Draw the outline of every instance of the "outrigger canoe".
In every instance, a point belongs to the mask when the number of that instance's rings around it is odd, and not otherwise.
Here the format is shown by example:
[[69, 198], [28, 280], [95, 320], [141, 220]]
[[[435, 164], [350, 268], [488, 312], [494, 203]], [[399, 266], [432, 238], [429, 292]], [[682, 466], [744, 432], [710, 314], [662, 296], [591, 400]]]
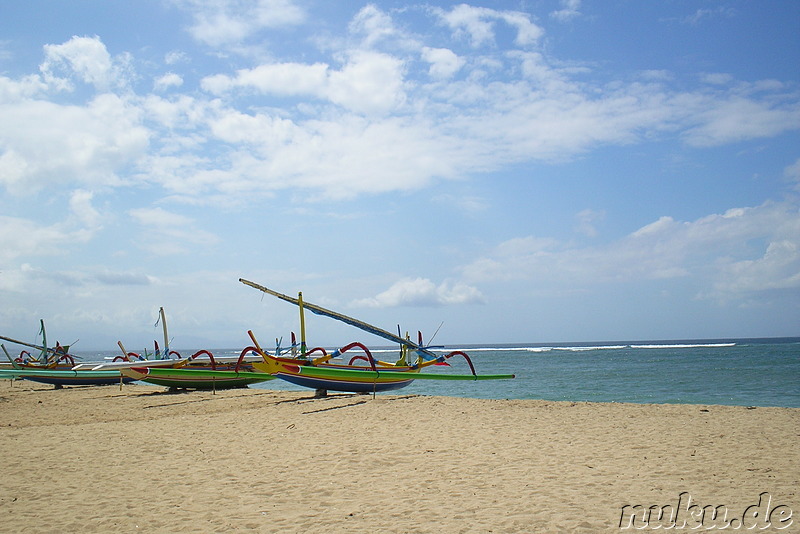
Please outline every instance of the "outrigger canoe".
[[46, 335], [44, 321], [41, 320], [42, 345], [33, 344], [2, 336], [1, 339], [20, 345], [38, 349], [41, 353], [37, 356], [33, 356], [26, 351], [22, 351], [18, 357], [14, 359], [10, 356], [4, 345], [0, 345], [11, 365], [0, 370], [0, 378], [15, 379], [24, 379], [41, 383], [52, 385], [58, 388], [66, 386], [105, 385], [128, 382], [133, 380], [123, 377], [118, 371], [112, 370], [99, 371], [75, 370], [75, 358], [69, 354], [69, 346], [57, 343], [55, 348], [47, 347]]
[[[129, 380], [136, 380], [175, 389], [223, 389], [245, 387], [252, 384], [275, 378], [270, 376], [264, 377], [253, 371], [253, 364], [249, 363], [241, 365], [233, 364], [224, 364], [200, 365], [188, 363], [185, 359], [181, 364], [166, 367], [137, 365], [118, 368], [117, 372], [124, 376]], [[244, 351], [250, 353], [249, 348]]]
[[[159, 320], [162, 325], [165, 347], [163, 353], [170, 360], [144, 360], [118, 361], [96, 366], [94, 370], [105, 369], [114, 369], [130, 380], [138, 380], [174, 389], [222, 389], [243, 387], [272, 378], [254, 378], [252, 363], [254, 353], [256, 361], [261, 359], [254, 347], [245, 347], [238, 357], [215, 357], [209, 350], [201, 350], [186, 358], [182, 358], [178, 352], [169, 349], [169, 339], [165, 313], [163, 307], [159, 311]], [[127, 353], [120, 341], [119, 345], [126, 357], [139, 358], [136, 353]], [[204, 371], [204, 373], [192, 374], [186, 371]], [[221, 371], [227, 372], [223, 375], [216, 375]], [[155, 353], [159, 353], [157, 342]]]
[[[261, 376], [254, 371], [251, 354], [258, 353], [256, 347], [245, 347], [234, 362], [219, 363], [211, 352], [204, 350], [196, 353], [188, 359], [181, 361], [170, 367], [137, 365], [118, 368], [118, 372], [129, 379], [142, 381], [174, 389], [224, 389], [245, 387], [251, 384], [273, 379], [271, 375]], [[209, 364], [196, 361], [201, 355], [209, 359]]]
[[[264, 362], [252, 363], [255, 369], [298, 385], [318, 390], [328, 390], [348, 392], [376, 392], [400, 389], [417, 379], [450, 380], [480, 380], [513, 379], [515, 375], [477, 375], [471, 360], [467, 354], [459, 350], [443, 355], [438, 355], [422, 345], [421, 336], [418, 344], [409, 340], [359, 320], [304, 301], [301, 292], [296, 299], [241, 278], [240, 282], [285, 301], [295, 304], [300, 308], [301, 352], [300, 357], [287, 358], [281, 357], [279, 347], [274, 356], [262, 350], [252, 332], [248, 332]], [[329, 354], [322, 348], [306, 349], [304, 312], [306, 308], [316, 314], [326, 316], [400, 344], [401, 349], [400, 358], [396, 363], [381, 362], [374, 359], [368, 349], [360, 343], [352, 343]], [[446, 365], [445, 360], [457, 355], [464, 357], [470, 367], [471, 375], [420, 373], [421, 369], [433, 365]], [[354, 356], [347, 365], [334, 364], [330, 361], [355, 347], [363, 350], [364, 356]], [[417, 355], [416, 363], [407, 363], [407, 357], [411, 352]], [[353, 365], [358, 359], [365, 361], [369, 366]], [[311, 359], [316, 351], [322, 352], [321, 356]]]
[[285, 363], [280, 364], [280, 370], [276, 371], [267, 364], [255, 363], [254, 367], [258, 370], [273, 369], [274, 376], [295, 384], [310, 388], [349, 392], [377, 392], [395, 390], [406, 386], [415, 380], [464, 380], [469, 381], [507, 379], [514, 379], [514, 374], [471, 375], [442, 373], [421, 373], [419, 369], [406, 371], [380, 368], [374, 370], [370, 368], [339, 367], [304, 365], [296, 365]]
[[75, 371], [67, 369], [60, 369], [56, 370], [50, 369], [17, 368], [0, 370], [0, 378], [11, 379], [23, 379], [58, 386], [110, 385], [131, 382], [132, 378], [124, 377], [117, 371], [95, 371], [87, 370]]
[[[336, 385], [349, 383], [357, 385], [363, 389], [336, 389], [332, 387], [326, 388], [337, 391], [356, 391], [371, 392], [377, 388], [378, 392], [386, 389], [379, 389], [390, 381], [402, 381], [419, 379], [438, 380], [490, 380], [514, 378], [514, 375], [505, 374], [485, 375], [444, 374], [432, 373], [413, 373], [413, 378], [409, 379], [408, 372], [383, 370], [373, 371], [369, 369], [353, 369], [318, 367], [307, 365], [292, 371], [292, 376], [299, 376], [324, 383], [334, 381]], [[184, 369], [145, 368], [130, 368], [123, 371], [131, 376], [137, 373], [151, 381], [164, 377], [172, 378], [179, 377], [187, 381], [199, 378], [219, 381], [246, 378], [260, 381], [273, 380], [277, 377], [269, 373], [261, 372], [212, 371], [208, 370]]]
[[177, 389], [225, 389], [245, 387], [249, 385], [274, 379], [273, 375], [250, 371], [220, 370], [188, 368], [139, 367], [121, 368], [119, 372], [131, 379]]

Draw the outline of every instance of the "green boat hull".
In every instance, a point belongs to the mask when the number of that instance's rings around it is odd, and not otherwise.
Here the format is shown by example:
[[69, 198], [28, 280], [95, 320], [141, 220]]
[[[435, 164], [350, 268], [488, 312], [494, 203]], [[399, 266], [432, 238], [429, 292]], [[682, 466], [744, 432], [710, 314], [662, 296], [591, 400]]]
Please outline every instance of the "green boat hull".
[[132, 379], [170, 388], [201, 389], [228, 389], [245, 387], [249, 385], [274, 379], [275, 377], [264, 373], [210, 370], [202, 369], [202, 370], [182, 368], [134, 368], [119, 371], [123, 374]]

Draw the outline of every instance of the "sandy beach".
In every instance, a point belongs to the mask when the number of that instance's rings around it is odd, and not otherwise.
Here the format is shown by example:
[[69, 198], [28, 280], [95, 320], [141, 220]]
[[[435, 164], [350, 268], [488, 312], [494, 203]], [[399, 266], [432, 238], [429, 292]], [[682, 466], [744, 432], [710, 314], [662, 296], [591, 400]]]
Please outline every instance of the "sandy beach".
[[[650, 405], [471, 399], [398, 395], [312, 397], [313, 393], [246, 389], [212, 392], [166, 393], [163, 388], [136, 385], [55, 389], [25, 381], [0, 381], [0, 532], [432, 532], [618, 532], [667, 526], [674, 509], [675, 530], [705, 529], [719, 521], [697, 511], [723, 506], [730, 531], [756, 525], [758, 531], [800, 532], [800, 449], [800, 409], [680, 405]], [[665, 512], [662, 519], [644, 514], [649, 507]]]

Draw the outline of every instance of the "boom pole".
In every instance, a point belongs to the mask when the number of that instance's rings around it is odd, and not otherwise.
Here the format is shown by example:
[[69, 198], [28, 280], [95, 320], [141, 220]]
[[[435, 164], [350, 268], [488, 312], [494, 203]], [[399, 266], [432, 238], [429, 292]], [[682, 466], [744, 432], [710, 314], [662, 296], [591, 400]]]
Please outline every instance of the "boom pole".
[[337, 312], [322, 307], [275, 291], [250, 281], [241, 278], [238, 280], [244, 284], [288, 302], [302, 307], [318, 315], [326, 316], [340, 321], [398, 344], [409, 347], [431, 358], [438, 358], [438, 356], [420, 344], [414, 342], [370, 324]]

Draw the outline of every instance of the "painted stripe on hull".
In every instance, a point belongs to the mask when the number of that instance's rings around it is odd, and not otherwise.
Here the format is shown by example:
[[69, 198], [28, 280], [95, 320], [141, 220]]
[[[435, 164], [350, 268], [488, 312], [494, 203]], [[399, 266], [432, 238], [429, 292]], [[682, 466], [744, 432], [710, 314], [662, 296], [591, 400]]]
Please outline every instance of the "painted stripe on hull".
[[73, 386], [104, 385], [115, 385], [120, 383], [121, 380], [124, 383], [129, 383], [133, 381], [133, 379], [119, 376], [115, 378], [69, 378], [47, 377], [20, 376], [20, 378], [27, 380], [50, 385]]
[[260, 373], [225, 371], [227, 370], [193, 369], [132, 368], [121, 370], [123, 374], [134, 379], [167, 387], [199, 389], [220, 389], [244, 387], [251, 384], [273, 379], [273, 376]]
[[314, 389], [324, 389], [333, 391], [350, 392], [380, 392], [400, 389], [409, 385], [414, 380], [411, 379], [387, 382], [363, 381], [349, 381], [332, 379], [316, 378], [284, 373], [277, 373], [275, 376], [288, 382], [301, 386]]
[[118, 384], [122, 378], [122, 382], [131, 382], [132, 378], [122, 377], [118, 371], [80, 371], [64, 370], [42, 369], [27, 369], [6, 369], [0, 370], [0, 378], [6, 378], [13, 379], [18, 378], [51, 385], [60, 385], [64, 386], [73, 385], [107, 385]]
[[140, 380], [145, 382], [166, 387], [176, 388], [199, 389], [226, 389], [244, 387], [254, 383], [262, 382], [264, 379], [219, 379], [213, 380], [181, 379], [172, 379], [147, 377]]

